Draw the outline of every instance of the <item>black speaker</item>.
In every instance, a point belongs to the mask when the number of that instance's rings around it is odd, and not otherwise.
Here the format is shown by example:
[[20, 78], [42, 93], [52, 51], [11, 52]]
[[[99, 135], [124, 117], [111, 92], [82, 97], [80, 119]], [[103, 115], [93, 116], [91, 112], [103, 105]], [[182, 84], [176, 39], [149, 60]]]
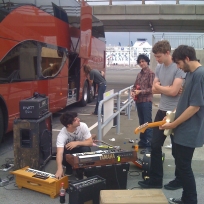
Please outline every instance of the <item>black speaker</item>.
[[22, 167], [28, 166], [31, 168], [41, 170], [47, 162], [51, 159], [52, 153], [52, 115], [53, 114], [49, 113], [37, 120], [23, 119], [18, 119], [14, 120], [14, 128], [13, 126], [14, 134], [14, 168], [17, 169], [24, 168]]
[[84, 170], [84, 174], [86, 177], [90, 177], [96, 175], [98, 175], [103, 178], [106, 179], [106, 188], [107, 190], [116, 189], [126, 189], [127, 185], [127, 172], [128, 174], [130, 164], [128, 163], [120, 163], [116, 164], [106, 165], [93, 167], [85, 168]]
[[100, 189], [101, 190], [105, 190], [106, 188], [106, 183], [105, 179], [100, 177], [101, 176], [94, 176], [89, 178], [73, 182], [69, 184], [69, 204], [85, 204], [85, 202], [89, 201], [93, 204], [99, 204]]

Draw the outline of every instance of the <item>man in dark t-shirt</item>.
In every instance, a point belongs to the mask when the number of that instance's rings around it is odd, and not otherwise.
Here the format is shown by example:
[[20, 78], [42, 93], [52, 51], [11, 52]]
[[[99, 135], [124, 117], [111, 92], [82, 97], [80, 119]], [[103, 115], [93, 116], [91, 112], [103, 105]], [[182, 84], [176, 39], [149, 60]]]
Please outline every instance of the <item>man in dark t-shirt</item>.
[[196, 57], [196, 53], [194, 48], [186, 45], [181, 45], [174, 50], [172, 57], [173, 61], [177, 64], [177, 67], [181, 69], [187, 73], [185, 81], [183, 88], [176, 110], [175, 119], [173, 122], [164, 124], [161, 128], [166, 129], [173, 129], [174, 133], [173, 140], [175, 144], [175, 160], [177, 169], [179, 173], [183, 188], [182, 196], [178, 199], [172, 198], [169, 199], [169, 203], [174, 204], [198, 204], [197, 197], [196, 184], [193, 172], [191, 165], [194, 151], [196, 147], [202, 147], [204, 143], [204, 88], [204, 67], [197, 61]]
[[[94, 112], [91, 114], [95, 115], [98, 115], [98, 106], [100, 101], [103, 100], [103, 95], [106, 89], [106, 81], [104, 77], [98, 70], [94, 69], [93, 69], [88, 65], [84, 65], [84, 71], [87, 76], [87, 77], [89, 80], [90, 87], [93, 83], [93, 82], [98, 85], [98, 95], [96, 104]], [[102, 115], [103, 113], [103, 107], [102, 109]]]

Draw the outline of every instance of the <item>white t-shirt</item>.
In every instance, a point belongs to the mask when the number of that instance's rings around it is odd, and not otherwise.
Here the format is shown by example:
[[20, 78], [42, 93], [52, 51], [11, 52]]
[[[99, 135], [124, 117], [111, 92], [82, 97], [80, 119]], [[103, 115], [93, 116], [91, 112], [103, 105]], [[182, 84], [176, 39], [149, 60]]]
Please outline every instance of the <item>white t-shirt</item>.
[[85, 123], [81, 122], [80, 123], [80, 127], [79, 125], [73, 133], [71, 133], [67, 131], [66, 127], [63, 127], [57, 137], [56, 146], [59, 147], [63, 147], [68, 143], [74, 141], [83, 141], [90, 138], [91, 136], [90, 130], [89, 130], [87, 125]]

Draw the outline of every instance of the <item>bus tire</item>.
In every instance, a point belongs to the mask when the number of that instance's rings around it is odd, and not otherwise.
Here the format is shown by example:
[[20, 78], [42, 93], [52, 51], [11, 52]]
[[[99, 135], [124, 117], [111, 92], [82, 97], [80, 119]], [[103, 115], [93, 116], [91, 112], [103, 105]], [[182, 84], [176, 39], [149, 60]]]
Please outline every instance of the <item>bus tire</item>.
[[88, 99], [88, 94], [89, 90], [87, 81], [85, 81], [83, 89], [83, 93], [82, 98], [80, 102], [80, 106], [84, 107], [85, 106], [87, 105]]
[[4, 119], [2, 110], [0, 107], [0, 144], [2, 142], [4, 135], [4, 122], [3, 117]]
[[93, 83], [92, 85], [89, 89], [88, 94], [88, 103], [90, 103], [94, 100], [95, 96], [95, 86]]

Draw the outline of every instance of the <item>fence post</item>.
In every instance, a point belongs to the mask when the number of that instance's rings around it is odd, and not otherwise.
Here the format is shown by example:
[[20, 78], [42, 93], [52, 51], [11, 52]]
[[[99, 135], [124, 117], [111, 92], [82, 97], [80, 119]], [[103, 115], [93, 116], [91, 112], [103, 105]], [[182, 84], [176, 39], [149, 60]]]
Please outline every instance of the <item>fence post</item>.
[[116, 132], [118, 135], [120, 132], [120, 113], [119, 109], [120, 111], [120, 102], [121, 104], [120, 96], [121, 94], [120, 91], [117, 97], [117, 113], [119, 111], [119, 112], [117, 115], [117, 119]]

